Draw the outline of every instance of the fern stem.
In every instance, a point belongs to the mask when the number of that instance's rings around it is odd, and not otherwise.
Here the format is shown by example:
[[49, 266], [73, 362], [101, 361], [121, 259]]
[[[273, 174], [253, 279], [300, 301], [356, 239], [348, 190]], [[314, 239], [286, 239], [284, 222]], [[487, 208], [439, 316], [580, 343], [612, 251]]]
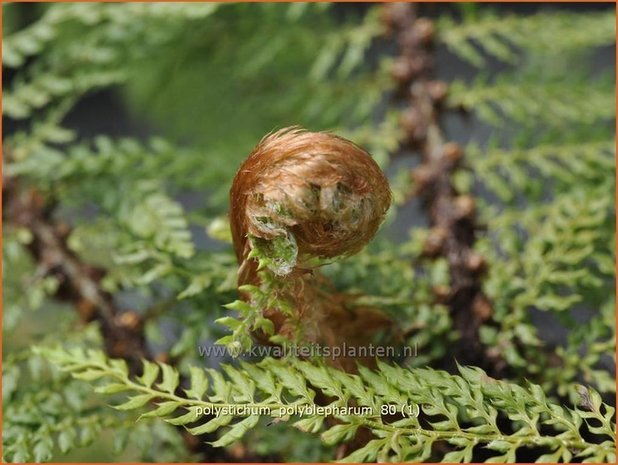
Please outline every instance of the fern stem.
[[491, 324], [491, 303], [482, 289], [482, 279], [485, 269], [485, 259], [473, 250], [476, 239], [476, 221], [475, 202], [472, 197], [459, 194], [452, 181], [463, 156], [461, 148], [453, 142], [447, 142], [441, 124], [442, 101], [446, 92], [440, 82], [432, 81], [433, 67], [432, 43], [433, 39], [433, 25], [423, 18], [418, 18], [415, 6], [410, 4], [384, 5], [391, 29], [396, 32], [400, 47], [400, 56], [393, 70], [394, 77], [399, 80], [401, 97], [409, 102], [409, 108], [402, 113], [401, 123], [407, 133], [406, 144], [421, 152], [423, 163], [413, 173], [417, 194], [421, 199], [429, 216], [432, 229], [425, 250], [425, 255], [430, 258], [444, 257], [449, 264], [450, 286], [441, 298], [448, 305], [460, 338], [454, 357], [465, 364], [479, 364], [496, 374], [504, 364], [500, 357], [488, 357], [480, 341], [479, 330], [481, 324]]

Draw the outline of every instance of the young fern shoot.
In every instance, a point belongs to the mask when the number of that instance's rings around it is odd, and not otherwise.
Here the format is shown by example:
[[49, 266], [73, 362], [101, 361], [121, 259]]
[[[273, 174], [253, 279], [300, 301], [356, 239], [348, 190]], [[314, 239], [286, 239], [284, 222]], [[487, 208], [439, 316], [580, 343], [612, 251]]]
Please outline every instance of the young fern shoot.
[[[343, 343], [360, 345], [366, 343], [376, 330], [390, 326], [390, 319], [376, 309], [356, 306], [351, 296], [332, 291], [332, 285], [315, 269], [327, 259], [348, 256], [357, 252], [369, 242], [382, 222], [391, 202], [391, 194], [387, 179], [370, 155], [352, 142], [328, 133], [315, 133], [292, 127], [281, 130], [263, 138], [237, 172], [230, 190], [232, 235], [237, 258], [240, 265], [238, 283], [243, 299], [249, 306], [237, 302], [229, 307], [245, 311], [246, 324], [231, 323], [235, 330], [235, 336], [247, 339], [247, 328], [262, 342], [320, 344], [332, 347]], [[354, 360], [339, 360], [337, 364], [353, 368]]]

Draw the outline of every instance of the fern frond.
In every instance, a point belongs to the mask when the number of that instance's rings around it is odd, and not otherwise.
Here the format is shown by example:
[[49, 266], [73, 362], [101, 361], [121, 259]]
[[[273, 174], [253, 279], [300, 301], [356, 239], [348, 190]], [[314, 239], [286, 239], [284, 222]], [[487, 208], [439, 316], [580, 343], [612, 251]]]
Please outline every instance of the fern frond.
[[489, 56], [505, 62], [514, 63], [524, 52], [534, 54], [550, 54], [571, 53], [602, 45], [609, 45], [615, 42], [615, 12], [609, 11], [597, 13], [569, 13], [547, 12], [524, 16], [515, 15], [505, 16], [492, 12], [464, 17], [463, 21], [458, 23], [446, 16], [442, 17], [438, 23], [439, 31], [439, 40], [445, 44], [452, 53], [478, 67], [485, 65]]
[[[336, 124], [343, 124], [347, 127], [354, 127], [370, 119], [372, 113], [384, 96], [384, 92], [392, 87], [392, 80], [390, 76], [390, 60], [386, 59], [380, 62], [375, 70], [368, 71], [355, 78], [345, 78], [333, 80], [329, 86], [324, 86], [321, 81], [312, 82], [310, 90], [314, 98], [307, 102], [302, 115], [310, 121], [320, 118], [323, 125], [328, 128]], [[363, 99], [355, 98], [359, 93], [363, 93]]]
[[[361, 124], [353, 129], [345, 127], [338, 128], [336, 132], [349, 139], [354, 141], [369, 152], [376, 161], [380, 167], [386, 167], [392, 154], [397, 152], [405, 134], [399, 122], [399, 111], [389, 111], [384, 117], [382, 121], [378, 124], [371, 122]], [[394, 196], [397, 197], [398, 192], [394, 192]]]
[[180, 258], [190, 258], [194, 253], [194, 245], [182, 207], [176, 202], [161, 192], [147, 190], [142, 192], [136, 198], [120, 206], [119, 217], [120, 222], [136, 237], [151, 243], [155, 250], [166, 252], [172, 256], [176, 256]]
[[472, 112], [481, 120], [493, 126], [502, 126], [511, 121], [518, 123], [525, 127], [541, 125], [546, 129], [555, 128], [565, 128], [571, 125], [589, 125], [596, 122], [611, 121], [615, 116], [613, 84], [608, 81], [597, 82], [591, 81], [585, 85], [566, 82], [532, 82], [528, 80], [518, 82], [506, 76], [502, 77], [491, 84], [484, 79], [477, 79], [472, 85], [467, 85], [460, 81], [454, 81], [450, 88], [448, 101], [451, 106], [459, 107]]
[[573, 394], [569, 389], [573, 380], [580, 376], [585, 383], [592, 385], [602, 393], [616, 393], [615, 379], [608, 367], [615, 363], [616, 343], [616, 330], [615, 297], [611, 296], [600, 308], [597, 314], [593, 315], [588, 322], [576, 326], [571, 333], [565, 346], [557, 348], [556, 354], [563, 362], [558, 366], [549, 366], [546, 373], [547, 381], [543, 384], [556, 388], [559, 395]]
[[92, 26], [100, 21], [104, 6], [100, 5], [74, 4], [48, 10], [42, 19], [27, 28], [21, 30], [3, 39], [2, 50], [2, 63], [4, 67], [15, 68], [22, 66], [27, 58], [35, 56], [43, 51], [45, 47], [59, 35], [61, 25], [67, 21], [76, 20], [86, 25]]
[[[72, 449], [93, 443], [102, 429], [112, 426], [119, 426], [124, 420], [101, 405], [92, 405], [89, 401], [90, 393], [68, 375], [51, 368], [40, 356], [33, 354], [29, 348], [9, 352], [4, 357], [2, 369], [3, 393], [3, 460], [11, 462], [48, 461], [58, 452], [65, 453]], [[66, 333], [67, 340], [73, 341], [77, 339], [74, 332]]]
[[[597, 309], [613, 291], [610, 280], [614, 273], [615, 251], [613, 247], [614, 209], [611, 199], [582, 188], [575, 188], [570, 192], [560, 195], [552, 201], [533, 207], [504, 209], [498, 216], [494, 210], [486, 212], [493, 237], [479, 241], [478, 248], [490, 261], [492, 273], [488, 276], [485, 288], [493, 303], [494, 310], [493, 317], [500, 324], [500, 328], [482, 327], [481, 338], [488, 347], [500, 347], [500, 353], [512, 367], [518, 367], [530, 376], [534, 373], [542, 377], [544, 387], [557, 387], [562, 395], [569, 390], [569, 386], [581, 373], [596, 369], [598, 359], [592, 355], [584, 360], [578, 355], [576, 364], [566, 359], [559, 375], [550, 380], [546, 378], [547, 372], [558, 369], [554, 360], [543, 359], [539, 352], [544, 344], [538, 330], [529, 318], [531, 309], [554, 313], [568, 326], [577, 327], [567, 316], [576, 304], [584, 303], [592, 309]], [[591, 331], [589, 342], [595, 344], [595, 333], [603, 340], [605, 332]], [[593, 376], [602, 383], [596, 385], [602, 390], [608, 389], [601, 374]], [[569, 348], [567, 352], [580, 350], [583, 340]], [[558, 357], [573, 357], [559, 350]]]
[[[612, 218], [612, 203], [607, 197], [591, 198], [579, 190], [570, 195], [562, 197], [547, 206], [542, 217], [527, 226], [524, 239], [514, 230], [495, 228], [502, 253], [508, 254], [509, 261], [499, 254], [496, 258], [496, 263], [487, 285], [495, 299], [508, 300], [511, 308], [524, 308], [533, 306], [540, 309], [558, 311], [568, 309], [582, 298], [581, 294], [585, 288], [598, 288], [604, 285], [604, 279], [613, 273], [611, 265], [612, 255], [608, 226]], [[565, 291], [572, 288], [573, 293]]]
[[13, 271], [9, 273], [4, 273], [2, 277], [3, 290], [3, 308], [2, 321], [4, 329], [12, 332], [23, 318], [27, 316], [27, 312], [36, 311], [42, 308], [47, 298], [55, 293], [60, 283], [55, 276], [40, 276], [37, 272], [25, 248], [32, 242], [32, 237], [28, 230], [9, 231], [5, 229], [3, 237], [2, 258], [2, 263], [5, 268]]
[[[533, 448], [543, 454], [538, 459], [545, 462], [550, 455], [568, 462], [574, 457], [591, 461], [612, 461], [615, 457], [615, 438], [614, 409], [602, 403], [600, 396], [592, 389], [582, 388], [582, 409], [569, 410], [549, 401], [537, 385], [521, 386], [491, 379], [481, 369], [460, 367], [461, 377], [430, 369], [409, 370], [380, 363], [377, 373], [361, 367], [359, 375], [351, 375], [326, 366], [293, 360], [265, 360], [258, 365], [244, 364], [242, 368], [225, 367], [223, 372], [193, 368], [191, 372], [191, 387], [178, 394], [178, 373], [168, 365], [145, 362], [143, 376], [132, 379], [123, 361], [109, 360], [101, 353], [94, 350], [38, 348], [38, 352], [76, 378], [97, 383], [97, 392], [106, 393], [129, 391], [133, 396], [115, 408], [121, 410], [142, 409], [149, 401], [157, 405], [141, 417], [158, 417], [175, 425], [191, 425], [187, 431], [196, 434], [226, 429], [213, 446], [226, 446], [239, 439], [263, 417], [290, 421], [294, 417], [294, 427], [315, 434], [319, 432], [326, 443], [342, 443], [352, 438], [362, 426], [374, 434], [373, 440], [347, 457], [346, 461], [375, 460], [423, 460], [431, 456], [433, 443], [446, 443], [451, 450], [441, 458], [447, 461], [470, 461], [473, 446], [482, 445], [490, 452], [491, 461], [514, 461], [518, 449]], [[499, 414], [509, 419], [509, 433], [495, 423]], [[318, 393], [332, 399], [329, 404], [321, 407], [314, 403]], [[337, 419], [335, 426], [323, 427], [326, 417]], [[585, 439], [580, 431], [586, 427], [594, 439]], [[600, 426], [585, 425], [582, 419], [594, 419]], [[394, 409], [395, 419], [386, 421], [389, 409]], [[430, 421], [421, 421], [418, 415], [429, 416]], [[362, 409], [363, 414], [351, 413], [353, 408]], [[357, 407], [349, 407], [353, 399]]]
[[122, 69], [110, 70], [97, 69], [89, 70], [83, 66], [80, 71], [71, 75], [49, 74], [41, 74], [29, 81], [17, 81], [11, 89], [7, 91], [3, 99], [3, 114], [10, 118], [19, 120], [31, 117], [33, 113], [63, 98], [72, 97], [85, 94], [90, 91], [100, 88], [104, 88], [124, 81], [127, 75]]
[[[201, 19], [214, 13], [221, 5], [216, 3], [197, 5], [177, 5], [173, 7], [168, 4], [151, 4], [147, 3], [118, 5], [111, 8], [107, 5], [101, 4], [76, 3], [72, 4], [57, 5], [53, 8], [48, 9], [42, 18], [27, 28], [21, 30], [3, 39], [2, 50], [3, 67], [16, 68], [22, 66], [27, 58], [31, 58], [43, 53], [52, 42], [62, 37], [63, 29], [71, 27], [73, 23], [91, 30], [110, 24], [115, 25], [114, 35], [107, 37], [111, 40], [125, 39], [124, 35], [142, 32], [139, 25], [135, 22], [137, 17], [143, 20], [153, 19], [166, 20], [183, 18], [188, 19]], [[164, 30], [158, 34], [167, 34]]]
[[[159, 4], [117, 5], [121, 8], [109, 8], [109, 5], [71, 4], [48, 9], [45, 15], [31, 26], [3, 39], [3, 65], [10, 67], [21, 67], [27, 58], [37, 58], [4, 95], [3, 114], [14, 119], [28, 118], [36, 111], [63, 97], [70, 96], [74, 98], [91, 90], [109, 86], [123, 82], [127, 76], [127, 68], [132, 59], [173, 36], [173, 28], [160, 23], [171, 23], [171, 27], [183, 20], [197, 20], [210, 15], [218, 9], [219, 4], [185, 5], [170, 10], [169, 5]], [[63, 31], [74, 27], [83, 28], [80, 41], [53, 48], [52, 44], [64, 41]], [[147, 42], [141, 39], [146, 33], [135, 19], [151, 23], [157, 30], [156, 38], [151, 36]]]
[[4, 160], [8, 170], [11, 163], [23, 161], [34, 152], [43, 152], [47, 150], [53, 151], [54, 144], [67, 144], [74, 141], [76, 136], [75, 131], [69, 129], [62, 126], [62, 120], [74, 105], [76, 99], [70, 98], [65, 98], [60, 101], [47, 110], [42, 112], [39, 120], [33, 121], [31, 126], [28, 130], [18, 131], [14, 134], [6, 137], [3, 142], [4, 151], [7, 155]]
[[[165, 447], [158, 445], [153, 449], [151, 443], [139, 448], [142, 459], [152, 461], [154, 457], [171, 459], [185, 456], [183, 444], [178, 436], [169, 425], [143, 423], [136, 426], [135, 417], [131, 412], [119, 412], [109, 409], [107, 405], [92, 402], [90, 390], [67, 374], [50, 368], [44, 359], [28, 350], [10, 352], [3, 362], [3, 458], [7, 462], [43, 462], [53, 460], [71, 451], [91, 445], [109, 430], [114, 432], [113, 452], [117, 454], [124, 451], [130, 443], [139, 444], [156, 436]], [[72, 332], [68, 339], [78, 339]], [[83, 334], [78, 338], [83, 340]]]
[[[239, 313], [239, 318], [228, 316], [216, 320], [216, 322], [229, 328], [233, 333], [219, 339], [216, 343], [226, 345], [231, 354], [239, 355], [241, 349], [248, 350], [253, 344], [251, 333], [255, 331], [262, 331], [268, 336], [274, 336], [274, 326], [272, 321], [264, 316], [264, 312], [269, 309], [275, 309], [290, 317], [297, 317], [293, 309], [292, 303], [280, 295], [285, 293], [286, 284], [267, 271], [263, 271], [259, 273], [262, 285], [258, 286], [250, 285], [244, 285], [238, 290], [245, 293], [249, 296], [249, 303], [242, 300], [237, 300], [224, 306], [229, 310], [233, 310]], [[271, 342], [285, 345], [290, 342], [286, 338], [274, 337]], [[255, 258], [260, 259], [260, 255], [256, 253]], [[300, 333], [299, 327], [296, 333]]]
[[196, 189], [210, 183], [220, 175], [216, 167], [195, 173], [195, 156], [201, 156], [195, 148], [187, 148], [160, 137], [155, 137], [145, 141], [128, 137], [115, 139], [105, 136], [98, 136], [93, 139], [71, 144], [65, 148], [57, 145], [71, 140], [75, 134], [57, 123], [67, 110], [63, 107], [50, 112], [50, 116], [28, 132], [21, 132], [6, 139], [5, 144], [12, 157], [5, 167], [5, 175], [19, 176], [35, 184], [39, 189], [46, 190], [53, 186], [71, 203], [91, 201], [102, 203], [101, 196], [111, 195], [106, 189], [107, 183], [112, 182], [118, 185], [149, 178], [165, 168], [170, 190]]
[[378, 9], [372, 9], [364, 16], [363, 21], [359, 24], [346, 25], [329, 34], [323, 47], [312, 66], [309, 75], [313, 80], [320, 81], [332, 72], [339, 78], [345, 78], [364, 63], [365, 54], [375, 38], [383, 34], [383, 27], [381, 23]]
[[480, 181], [504, 201], [512, 200], [522, 194], [527, 194], [537, 198], [543, 194], [543, 187], [552, 182], [552, 191], [556, 194], [577, 184], [585, 183], [604, 189], [610, 189], [614, 179], [615, 163], [615, 144], [613, 140], [587, 141], [581, 143], [561, 145], [553, 144], [539, 145], [526, 149], [517, 149], [505, 150], [494, 148], [483, 150], [473, 144], [466, 148], [467, 161]]

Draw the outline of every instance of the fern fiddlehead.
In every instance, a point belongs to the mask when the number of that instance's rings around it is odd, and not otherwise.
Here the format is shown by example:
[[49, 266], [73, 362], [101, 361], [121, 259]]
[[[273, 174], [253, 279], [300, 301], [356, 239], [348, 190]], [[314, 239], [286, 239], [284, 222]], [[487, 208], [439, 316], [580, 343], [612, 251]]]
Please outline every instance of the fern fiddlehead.
[[337, 344], [366, 341], [367, 332], [389, 324], [389, 319], [374, 309], [355, 307], [348, 297], [331, 291], [329, 283], [314, 269], [325, 260], [357, 253], [374, 236], [390, 205], [391, 195], [387, 179], [368, 153], [348, 140], [326, 133], [314, 133], [295, 128], [287, 128], [266, 136], [256, 147], [236, 174], [230, 193], [232, 234], [236, 253], [240, 266], [238, 284], [245, 300], [251, 302], [264, 286], [277, 295], [274, 307], [259, 310], [272, 324], [261, 325], [269, 332], [295, 342], [322, 343], [332, 347]]

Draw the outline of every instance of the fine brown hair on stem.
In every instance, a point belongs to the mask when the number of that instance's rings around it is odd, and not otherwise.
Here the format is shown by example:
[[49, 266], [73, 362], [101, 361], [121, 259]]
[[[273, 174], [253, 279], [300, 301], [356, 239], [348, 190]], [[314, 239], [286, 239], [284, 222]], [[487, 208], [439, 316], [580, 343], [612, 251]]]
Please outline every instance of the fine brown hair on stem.
[[[230, 220], [235, 251], [240, 265], [238, 284], [260, 284], [257, 262], [249, 255], [256, 241], [271, 241], [282, 238], [293, 245], [293, 258], [270, 271], [288, 281], [288, 299], [296, 309], [304, 329], [305, 341], [339, 344], [350, 339], [344, 333], [354, 331], [357, 341], [369, 330], [374, 331], [391, 321], [374, 309], [362, 309], [353, 305], [348, 296], [334, 292], [326, 279], [314, 271], [315, 259], [345, 256], [356, 253], [369, 242], [382, 222], [391, 202], [391, 193], [387, 179], [379, 167], [367, 152], [350, 141], [328, 133], [307, 131], [294, 127], [280, 130], [263, 138], [241, 166], [234, 179], [230, 193]], [[264, 314], [273, 321], [279, 334], [286, 333], [285, 317], [268, 308]]]

